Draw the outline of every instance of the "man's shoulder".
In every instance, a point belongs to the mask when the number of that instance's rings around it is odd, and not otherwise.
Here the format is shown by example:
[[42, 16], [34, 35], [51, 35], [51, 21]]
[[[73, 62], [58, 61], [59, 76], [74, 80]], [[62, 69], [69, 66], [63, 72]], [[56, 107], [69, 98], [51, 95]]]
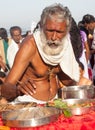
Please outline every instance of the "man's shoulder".
[[27, 37], [23, 39], [22, 44], [22, 45], [25, 44], [24, 46], [35, 47], [35, 41], [33, 35], [31, 35], [27, 36]]

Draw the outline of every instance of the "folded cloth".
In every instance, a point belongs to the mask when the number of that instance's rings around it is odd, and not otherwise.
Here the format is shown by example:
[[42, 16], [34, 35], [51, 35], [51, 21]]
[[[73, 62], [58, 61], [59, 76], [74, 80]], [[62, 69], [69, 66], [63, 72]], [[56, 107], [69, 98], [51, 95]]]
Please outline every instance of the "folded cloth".
[[[12, 102], [35, 102], [39, 104], [44, 104], [48, 101], [44, 101], [36, 99], [29, 95], [22, 95], [24, 96], [19, 96]], [[57, 96], [57, 95], [52, 99], [52, 100], [58, 97]]]
[[41, 40], [41, 36], [39, 35], [41, 35], [39, 30], [35, 31], [33, 35], [36, 42], [37, 47], [40, 54], [44, 62], [50, 65], [55, 66], [59, 64], [63, 72], [67, 74], [70, 78], [78, 82], [79, 80], [79, 74], [80, 76], [79, 71], [79, 66], [75, 58], [73, 50], [70, 39], [69, 34], [67, 34], [66, 39], [64, 43], [64, 47], [62, 51], [61, 51], [59, 55], [47, 55], [43, 52], [42, 48], [42, 44], [43, 44]]

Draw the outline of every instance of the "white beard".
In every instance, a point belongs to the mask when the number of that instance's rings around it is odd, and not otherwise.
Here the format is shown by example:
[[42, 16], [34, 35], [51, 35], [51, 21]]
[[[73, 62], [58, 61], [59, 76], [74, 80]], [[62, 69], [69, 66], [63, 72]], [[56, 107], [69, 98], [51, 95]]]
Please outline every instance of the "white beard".
[[46, 40], [45, 34], [44, 33], [42, 29], [41, 33], [40, 37], [41, 35], [42, 46], [42, 50], [43, 50], [45, 54], [53, 56], [54, 55], [56, 55], [61, 54], [59, 53], [63, 50], [64, 46], [64, 43], [66, 39], [66, 35], [61, 41], [56, 40], [54, 41], [50, 40]]
[[[44, 62], [45, 63], [49, 65], [56, 66], [56, 65], [60, 65], [60, 67], [64, 73], [65, 73], [70, 77], [76, 81], [79, 81], [79, 67], [77, 62], [76, 61], [73, 50], [71, 43], [69, 34], [67, 34], [65, 40], [64, 38], [64, 43], [62, 39], [62, 42], [61, 40], [62, 46], [61, 45], [62, 48], [59, 54], [58, 53], [57, 55], [58, 51], [55, 56], [54, 53], [52, 55], [52, 51], [49, 55], [45, 53], [44, 46], [46, 46], [46, 45], [45, 41], [44, 43], [42, 43], [41, 36], [40, 37], [41, 33], [39, 30], [37, 31], [33, 34], [35, 41], [35, 43], [37, 47], [39, 53], [41, 57]], [[48, 49], [53, 51], [56, 52], [53, 50], [57, 50], [53, 48], [54, 49]], [[63, 47], [64, 45], [64, 49]], [[50, 48], [49, 46], [48, 48]], [[46, 49], [47, 51], [47, 48]]]

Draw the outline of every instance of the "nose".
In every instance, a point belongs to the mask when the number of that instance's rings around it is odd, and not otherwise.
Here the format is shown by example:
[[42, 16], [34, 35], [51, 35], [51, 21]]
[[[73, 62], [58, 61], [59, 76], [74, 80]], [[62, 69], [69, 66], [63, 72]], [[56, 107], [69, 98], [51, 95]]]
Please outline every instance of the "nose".
[[52, 34], [52, 37], [51, 38], [53, 41], [57, 40], [57, 34], [55, 30]]

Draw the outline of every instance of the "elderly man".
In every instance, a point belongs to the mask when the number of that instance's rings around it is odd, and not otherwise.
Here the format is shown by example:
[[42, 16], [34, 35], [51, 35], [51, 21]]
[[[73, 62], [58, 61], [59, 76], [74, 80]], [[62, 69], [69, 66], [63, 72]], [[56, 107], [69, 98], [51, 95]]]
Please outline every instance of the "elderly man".
[[7, 58], [10, 68], [12, 67], [14, 60], [16, 54], [19, 49], [20, 46], [22, 41], [22, 37], [21, 32], [22, 34], [22, 29], [18, 26], [12, 26], [10, 29], [11, 40], [12, 38], [10, 46], [8, 47], [7, 54]]
[[71, 18], [72, 20], [71, 14], [68, 8], [63, 6], [59, 4], [54, 4], [54, 5], [47, 7], [43, 10], [39, 24], [32, 35], [25, 38], [20, 49], [19, 50], [17, 54], [12, 68], [9, 74], [6, 78], [5, 82], [1, 87], [1, 95], [7, 99], [9, 102], [18, 96], [17, 100], [20, 101], [34, 101], [42, 103], [51, 100], [55, 98], [58, 90], [60, 86], [60, 83], [66, 85], [72, 85], [77, 84], [75, 83], [79, 81], [79, 68], [78, 64], [75, 59], [75, 58], [71, 44], [69, 34], [69, 32], [71, 24]]

